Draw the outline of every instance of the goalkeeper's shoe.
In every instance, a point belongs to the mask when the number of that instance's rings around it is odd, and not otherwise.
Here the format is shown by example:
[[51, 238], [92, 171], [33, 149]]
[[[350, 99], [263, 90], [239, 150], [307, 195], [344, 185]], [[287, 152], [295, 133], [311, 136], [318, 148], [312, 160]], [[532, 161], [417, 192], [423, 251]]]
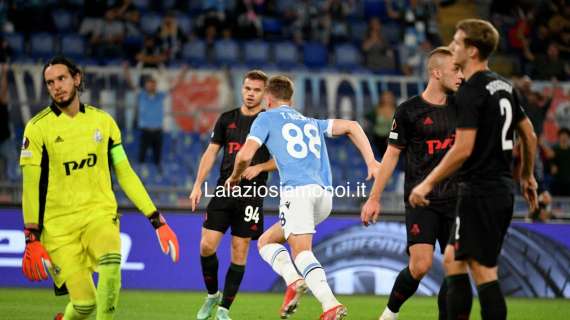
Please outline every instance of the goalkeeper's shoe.
[[205, 300], [205, 301], [199, 310], [197, 314], [197, 320], [205, 320], [210, 319], [210, 317], [213, 311], [221, 302], [222, 296], [220, 292], [218, 292], [213, 296], [208, 295]]
[[343, 319], [347, 316], [348, 312], [345, 306], [341, 305], [338, 305], [326, 311], [321, 314], [320, 319], [321, 320], [339, 320]]
[[216, 314], [216, 320], [231, 320], [231, 318], [229, 316], [229, 310], [223, 307], [218, 307]]
[[307, 292], [308, 288], [304, 280], [303, 279], [299, 279], [289, 285], [286, 290], [284, 300], [282, 305], [280, 309], [280, 315], [281, 319], [286, 319], [295, 312], [299, 304], [299, 301], [302, 295]]
[[64, 317], [63, 313], [59, 313], [55, 316], [54, 320], [63, 320], [64, 318]]

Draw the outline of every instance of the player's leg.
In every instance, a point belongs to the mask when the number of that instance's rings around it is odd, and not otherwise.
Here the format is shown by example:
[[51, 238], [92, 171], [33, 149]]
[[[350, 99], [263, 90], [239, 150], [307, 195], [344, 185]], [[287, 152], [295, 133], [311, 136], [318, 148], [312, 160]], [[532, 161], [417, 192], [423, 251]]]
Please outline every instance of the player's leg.
[[218, 270], [219, 264], [216, 252], [224, 234], [230, 226], [230, 218], [233, 200], [225, 198], [213, 198], [208, 205], [206, 212], [206, 219], [203, 224], [201, 241], [200, 242], [200, 257], [203, 279], [208, 293], [203, 304], [198, 311], [197, 316], [197, 320], [208, 319], [212, 312], [221, 301], [221, 294], [218, 290]]
[[280, 222], [277, 222], [262, 234], [257, 243], [260, 256], [271, 266], [273, 270], [283, 278], [286, 284], [286, 290], [283, 302], [280, 311], [281, 318], [286, 318], [290, 315], [295, 312], [302, 294], [308, 290], [304, 280], [299, 274], [288, 251], [283, 245], [285, 241], [283, 229]]
[[[453, 199], [448, 201], [441, 205], [441, 211], [437, 205], [439, 212], [439, 222], [437, 238], [442, 255], [443, 254], [449, 242], [455, 220], [457, 203], [457, 199]], [[438, 302], [439, 320], [447, 320], [447, 294], [448, 288], [446, 279], [444, 276], [438, 295]]]
[[314, 185], [302, 187], [298, 189], [295, 196], [291, 197], [289, 205], [283, 210], [286, 221], [283, 227], [285, 232], [285, 236], [291, 248], [292, 255], [294, 262], [312, 293], [321, 304], [324, 312], [320, 317], [324, 319], [342, 319], [346, 314], [346, 308], [340, 304], [334, 295], [328, 283], [324, 269], [312, 252], [312, 241], [315, 230], [315, 226], [324, 220], [330, 214], [332, 207], [332, 193], [324, 190], [320, 186]]
[[96, 262], [96, 269], [99, 275], [96, 298], [97, 302], [97, 320], [113, 319], [118, 305], [119, 294], [121, 286], [121, 246], [118, 217], [108, 216], [102, 216], [91, 221], [83, 235], [82, 240], [89, 254]]
[[455, 251], [454, 246], [450, 244], [446, 248], [444, 254], [444, 267], [446, 275], [447, 289], [446, 301], [447, 311], [447, 319], [452, 320], [468, 319], [471, 310], [473, 297], [470, 280], [468, 275], [467, 264], [465, 261], [461, 261], [455, 260]]
[[244, 238], [237, 236], [232, 236], [231, 251], [231, 262], [226, 274], [224, 285], [224, 289], [221, 304], [220, 302], [220, 307], [229, 310], [239, 290], [240, 285], [244, 275], [245, 269], [251, 238]]
[[404, 303], [416, 292], [421, 280], [430, 269], [433, 261], [433, 255], [434, 245], [437, 238], [439, 222], [439, 216], [436, 209], [431, 206], [414, 208], [410, 207], [406, 207], [406, 226], [408, 246], [408, 252], [410, 257], [408, 266], [401, 270], [396, 279], [390, 294], [388, 303], [380, 318], [382, 320], [386, 320], [397, 319], [398, 312]]
[[482, 227], [477, 232], [481, 237], [478, 248], [468, 261], [470, 269], [477, 286], [481, 308], [481, 315], [483, 320], [499, 320], [506, 319], [507, 315], [507, 308], [504, 296], [501, 290], [497, 274], [497, 260], [501, 250], [502, 244], [513, 214], [514, 199], [512, 194], [500, 194], [487, 197], [480, 202], [480, 213], [478, 217], [482, 222]]
[[75, 320], [86, 319], [96, 310], [96, 290], [93, 281], [92, 273], [88, 270], [84, 269], [69, 276], [66, 282], [66, 286], [69, 292], [70, 302], [68, 303], [63, 316], [63, 319], [68, 320]]
[[218, 270], [219, 264], [216, 252], [224, 233], [215, 230], [211, 230], [204, 227], [202, 229], [202, 235], [200, 243], [200, 259], [203, 278], [207, 291], [207, 296], [203, 304], [198, 311], [197, 316], [197, 320], [208, 319], [215, 308], [221, 301], [221, 294], [218, 290]]

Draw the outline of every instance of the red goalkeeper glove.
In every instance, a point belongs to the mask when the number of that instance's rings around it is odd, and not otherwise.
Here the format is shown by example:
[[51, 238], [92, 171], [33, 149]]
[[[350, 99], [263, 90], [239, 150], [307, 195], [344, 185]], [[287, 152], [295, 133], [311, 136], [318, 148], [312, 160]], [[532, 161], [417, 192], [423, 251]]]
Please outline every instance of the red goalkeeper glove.
[[25, 229], [24, 232], [25, 233], [26, 245], [22, 263], [22, 268], [24, 275], [30, 280], [35, 281], [48, 280], [48, 275], [47, 271], [51, 268], [51, 261], [47, 252], [39, 240], [40, 236], [39, 230], [33, 229]]
[[156, 231], [157, 236], [163, 253], [168, 254], [174, 262], [178, 262], [179, 258], [179, 246], [176, 234], [172, 230], [168, 225], [166, 221], [159, 211], [155, 211], [149, 218], [150, 223], [152, 224]]

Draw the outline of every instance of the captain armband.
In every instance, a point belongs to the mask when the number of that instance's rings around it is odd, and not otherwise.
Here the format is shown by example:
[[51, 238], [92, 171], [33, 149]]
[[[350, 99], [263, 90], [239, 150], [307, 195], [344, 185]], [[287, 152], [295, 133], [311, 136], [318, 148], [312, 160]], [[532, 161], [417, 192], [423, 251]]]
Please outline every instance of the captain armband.
[[122, 144], [117, 144], [112, 147], [110, 151], [112, 161], [113, 165], [115, 165], [123, 161], [123, 160], [127, 160], [127, 156]]

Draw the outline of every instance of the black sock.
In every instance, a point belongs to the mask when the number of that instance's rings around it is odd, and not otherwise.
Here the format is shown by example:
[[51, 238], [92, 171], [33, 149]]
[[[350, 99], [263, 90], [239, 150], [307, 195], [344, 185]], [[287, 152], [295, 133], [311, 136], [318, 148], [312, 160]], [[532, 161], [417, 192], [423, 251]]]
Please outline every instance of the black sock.
[[459, 274], [455, 275], [449, 276], [446, 279], [448, 288], [447, 293], [447, 309], [448, 319], [453, 320], [464, 320], [469, 319], [472, 303], [473, 296], [469, 278], [467, 274]]
[[404, 302], [415, 293], [419, 285], [420, 281], [413, 278], [410, 271], [408, 266], [401, 271], [397, 277], [391, 292], [388, 303], [388, 307], [392, 312], [397, 313]]
[[226, 276], [224, 289], [222, 301], [220, 305], [225, 308], [229, 309], [239, 289], [245, 270], [245, 266], [231, 263]]
[[444, 278], [441, 285], [438, 295], [438, 302], [439, 316], [439, 320], [447, 320], [447, 294], [448, 288], [446, 279]]
[[502, 320], [506, 319], [507, 312], [507, 308], [504, 297], [499, 284], [498, 280], [493, 281], [482, 284], [477, 287], [481, 309], [481, 316], [483, 320]]
[[201, 256], [201, 262], [203, 278], [208, 292], [208, 294], [215, 294], [218, 290], [218, 262], [217, 255], [214, 253], [213, 255], [206, 257]]

